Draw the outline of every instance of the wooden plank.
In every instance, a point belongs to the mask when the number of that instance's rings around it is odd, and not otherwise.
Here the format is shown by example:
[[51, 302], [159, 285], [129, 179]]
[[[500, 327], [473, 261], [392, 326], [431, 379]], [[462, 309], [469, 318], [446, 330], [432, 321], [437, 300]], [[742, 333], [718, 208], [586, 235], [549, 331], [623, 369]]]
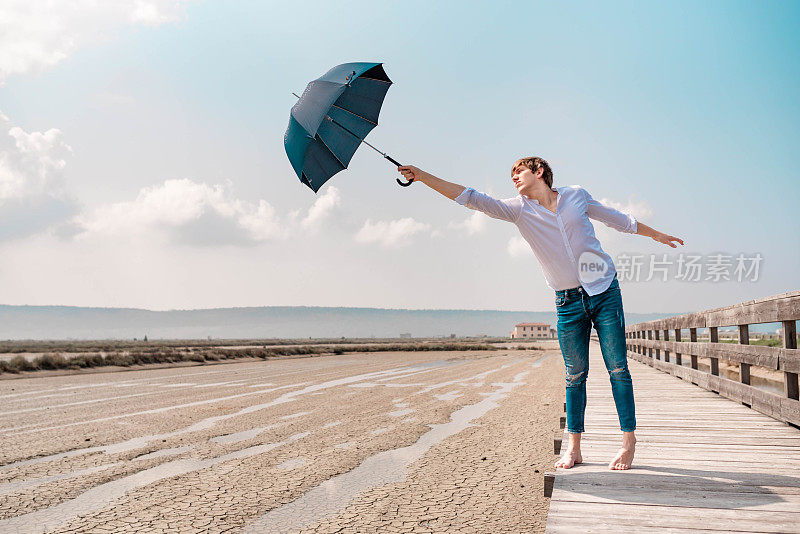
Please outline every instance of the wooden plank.
[[634, 324], [626, 327], [626, 332], [641, 330], [659, 330], [681, 328], [698, 328], [728, 326], [734, 326], [742, 324], [756, 324], [800, 319], [800, 291], [796, 291], [772, 296], [718, 308], [651, 321]]
[[742, 362], [774, 370], [782, 369], [780, 362], [783, 361], [785, 366], [795, 369], [800, 369], [800, 349], [791, 349], [758, 345], [746, 345], [733, 343], [676, 341], [638, 339], [632, 340], [627, 344], [633, 347], [642, 347], [681, 353], [685, 355], [693, 355], [708, 358], [714, 357], [732, 362]]
[[[731, 436], [739, 436], [744, 439], [756, 441], [763, 444], [764, 434], [772, 434], [771, 438], [773, 444], [800, 445], [800, 438], [792, 436], [775, 433], [769, 428], [764, 428], [757, 430], [748, 430], [734, 433], [729, 430], [720, 429], [713, 431], [705, 431], [700, 428], [689, 427], [682, 431], [676, 428], [655, 428], [637, 424], [639, 430], [647, 433], [639, 442], [646, 443], [654, 441], [674, 441], [680, 444], [688, 440], [680, 438], [708, 437], [720, 440], [724, 440]], [[619, 425], [610, 423], [602, 426], [592, 422], [585, 435], [591, 435], [593, 439], [601, 439], [608, 437], [619, 438]], [[744, 442], [734, 439], [735, 443], [745, 444]]]
[[575, 490], [561, 488], [560, 476], [556, 476], [552, 500], [563, 501], [606, 503], [626, 502], [631, 504], [650, 505], [660, 505], [704, 509], [733, 509], [746, 508], [754, 510], [793, 512], [800, 510], [800, 495], [784, 495], [724, 492], [701, 489], [676, 491], [672, 489], [627, 487], [622, 485], [606, 486], [584, 485]]
[[628, 532], [637, 534], [641, 533], [676, 534], [717, 534], [727, 531], [703, 529], [690, 529], [672, 528], [666, 529], [659, 527], [636, 526], [625, 529], [618, 527], [617, 525], [597, 524], [584, 518], [583, 524], [578, 523], [577, 530], [575, 524], [565, 525], [558, 525], [551, 528], [547, 532], [562, 534], [574, 534], [578, 533], [595, 534], [615, 534]]
[[[728, 457], [710, 460], [703, 460], [703, 465], [710, 471], [728, 472], [732, 473], [741, 472], [763, 472], [770, 471], [781, 472], [791, 470], [800, 471], [800, 466], [796, 461], [788, 463], [778, 460], [770, 460], [766, 458], [757, 460], [742, 456], [737, 458]], [[682, 467], [697, 459], [697, 455], [692, 456], [676, 457], [664, 454], [663, 450], [659, 451], [655, 450], [647, 454], [641, 454], [637, 451], [634, 471], [640, 467], [647, 468], [665, 466]], [[584, 455], [584, 463], [581, 467], [589, 467], [590, 464], [606, 469], [608, 462], [616, 453], [618, 449], [618, 443], [616, 447], [603, 450], [593, 451]], [[556, 476], [560, 477], [562, 473], [558, 472]]]
[[[765, 443], [763, 435], [745, 437], [734, 433], [710, 435], [701, 433], [667, 434], [658, 434], [648, 431], [646, 442], [644, 438], [639, 440], [640, 446], [651, 445], [673, 445], [685, 443], [687, 438], [691, 438], [693, 444], [714, 444], [744, 448], [751, 448], [756, 452], [760, 447], [769, 450], [780, 450], [784, 448], [790, 451], [800, 446], [800, 438], [784, 438], [772, 437], [769, 443]], [[619, 442], [619, 430], [615, 433], [602, 435], [587, 432], [586, 436], [591, 435], [592, 439], [601, 439], [605, 437]]]
[[794, 422], [800, 425], [800, 401], [782, 397], [780, 409], [780, 417], [785, 420]]
[[778, 369], [785, 372], [800, 373], [800, 349], [795, 348], [791, 349], [784, 348], [780, 350], [778, 357], [779, 358]]
[[641, 533], [676, 534], [717, 534], [727, 531], [721, 530], [697, 529], [689, 529], [673, 528], [665, 529], [661, 527], [652, 527], [640, 526], [630, 527], [623, 529], [615, 525], [609, 526], [605, 524], [599, 524], [591, 523], [587, 525], [588, 520], [584, 519], [583, 525], [577, 528], [573, 525], [562, 526], [562, 525], [555, 526], [547, 531], [560, 534], [574, 534], [578, 533], [595, 534], [616, 534], [629, 532], [637, 534]]
[[717, 509], [710, 511], [714, 518], [713, 524], [706, 520], [709, 511], [652, 505], [647, 507], [645, 513], [640, 513], [641, 507], [635, 505], [562, 502], [551, 502], [550, 511], [554, 519], [552, 531], [550, 517], [548, 517], [548, 532], [583, 532], [592, 526], [598, 517], [604, 525], [618, 528], [618, 532], [639, 532], [643, 528], [670, 529], [695, 529], [700, 524], [717, 532], [765, 532], [776, 533], [797, 532], [800, 521], [800, 513], [792, 512], [770, 512], [742, 509], [735, 510]]
[[[768, 493], [773, 494], [782, 493], [800, 495], [800, 486], [796, 477], [786, 475], [745, 472], [736, 473], [720, 472], [716, 470], [649, 466], [640, 467], [625, 474], [628, 478], [623, 481], [619, 480], [620, 473], [611, 471], [603, 466], [593, 465], [577, 471], [566, 471], [560, 474], [559, 488], [563, 490], [584, 485], [610, 485], [624, 483], [628, 488], [644, 487], [663, 488], [672, 487], [681, 491], [685, 489], [704, 489], [709, 488], [714, 491], [725, 492], [739, 492]], [[572, 480], [578, 481], [573, 485]]]
[[[656, 435], [660, 432], [677, 432], [683, 436], [697, 431], [707, 435], [726, 435], [731, 433], [731, 426], [711, 425], [706, 428], [702, 428], [703, 418], [686, 420], [676, 419], [672, 425], [665, 421], [654, 423], [639, 420], [636, 425], [637, 429], [650, 435]], [[776, 437], [795, 437], [787, 429], [787, 435], [782, 433], [787, 426], [776, 421], [776, 426], [757, 424], [759, 425], [749, 425], [744, 428], [740, 428], [736, 433], [745, 436], [757, 436], [763, 438], [765, 432], [769, 432]], [[587, 432], [602, 432], [608, 430], [616, 433], [619, 429], [618, 421], [608, 422], [592, 421], [592, 428]]]
[[[779, 299], [751, 304], [741, 303], [717, 310], [710, 310], [705, 312], [707, 326], [728, 326], [745, 323], [749, 324], [780, 321], [782, 314], [779, 313], [778, 302], [783, 299]], [[789, 310], [791, 313], [791, 306]]]

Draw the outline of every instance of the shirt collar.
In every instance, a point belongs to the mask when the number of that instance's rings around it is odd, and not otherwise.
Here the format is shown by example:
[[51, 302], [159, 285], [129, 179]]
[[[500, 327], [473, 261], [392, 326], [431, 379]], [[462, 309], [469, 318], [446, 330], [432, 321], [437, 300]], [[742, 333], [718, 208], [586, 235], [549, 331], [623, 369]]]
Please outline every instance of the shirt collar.
[[[532, 199], [520, 193], [520, 196], [524, 198], [523, 199], [536, 204], [540, 204], [540, 202], [536, 199]], [[559, 195], [561, 194], [561, 188], [559, 188], [551, 187], [551, 190], [555, 192]]]

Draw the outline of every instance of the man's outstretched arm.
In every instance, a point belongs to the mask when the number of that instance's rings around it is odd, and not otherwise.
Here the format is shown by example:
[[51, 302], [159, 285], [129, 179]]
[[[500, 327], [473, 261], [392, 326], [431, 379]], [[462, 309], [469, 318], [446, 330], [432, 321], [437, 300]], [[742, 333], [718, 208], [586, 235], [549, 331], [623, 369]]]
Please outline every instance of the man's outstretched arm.
[[677, 246], [673, 241], [678, 242], [682, 245], [684, 244], [682, 239], [660, 232], [645, 224], [639, 221], [632, 215], [621, 212], [594, 199], [588, 192], [584, 190], [587, 200], [587, 215], [591, 218], [599, 220], [608, 226], [622, 232], [642, 235], [653, 239], [661, 243], [666, 244], [673, 248]]
[[677, 245], [672, 241], [678, 242], [682, 245], [684, 245], [683, 240], [677, 237], [662, 233], [645, 224], [638, 220], [636, 234], [649, 237], [661, 243], [666, 244], [675, 249]]
[[402, 166], [397, 169], [404, 177], [407, 180], [419, 181], [430, 187], [445, 196], [453, 200], [464, 191], [465, 187], [436, 177], [414, 166]]
[[510, 199], [500, 200], [472, 188], [449, 182], [436, 177], [413, 166], [402, 166], [397, 169], [407, 179], [413, 179], [424, 183], [441, 194], [468, 208], [483, 212], [490, 217], [515, 223], [520, 214], [521, 206], [519, 199]]

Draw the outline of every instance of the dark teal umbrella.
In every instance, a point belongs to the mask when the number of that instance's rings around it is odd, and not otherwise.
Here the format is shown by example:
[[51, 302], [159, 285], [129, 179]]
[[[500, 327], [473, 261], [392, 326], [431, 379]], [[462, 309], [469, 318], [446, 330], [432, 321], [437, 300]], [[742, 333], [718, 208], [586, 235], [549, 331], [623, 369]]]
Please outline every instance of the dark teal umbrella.
[[[386, 74], [381, 63], [359, 63], [342, 64], [332, 68], [323, 76], [309, 83], [305, 90], [291, 110], [289, 124], [284, 137], [285, 148], [289, 159], [299, 179], [315, 192], [334, 175], [347, 167], [355, 152], [362, 142], [374, 149], [396, 166], [402, 165], [364, 140], [367, 135], [378, 123], [378, 118], [385, 95], [392, 83]], [[397, 180], [400, 185], [408, 186], [412, 181], [404, 182]]]

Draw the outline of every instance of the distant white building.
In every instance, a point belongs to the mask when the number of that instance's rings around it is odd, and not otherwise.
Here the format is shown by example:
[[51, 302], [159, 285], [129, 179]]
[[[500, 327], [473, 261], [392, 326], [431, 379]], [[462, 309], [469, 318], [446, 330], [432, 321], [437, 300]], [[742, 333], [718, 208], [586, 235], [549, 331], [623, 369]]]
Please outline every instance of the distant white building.
[[549, 323], [518, 323], [509, 336], [513, 339], [519, 339], [523, 338], [530, 339], [552, 339], [556, 337], [556, 330], [552, 328]]

